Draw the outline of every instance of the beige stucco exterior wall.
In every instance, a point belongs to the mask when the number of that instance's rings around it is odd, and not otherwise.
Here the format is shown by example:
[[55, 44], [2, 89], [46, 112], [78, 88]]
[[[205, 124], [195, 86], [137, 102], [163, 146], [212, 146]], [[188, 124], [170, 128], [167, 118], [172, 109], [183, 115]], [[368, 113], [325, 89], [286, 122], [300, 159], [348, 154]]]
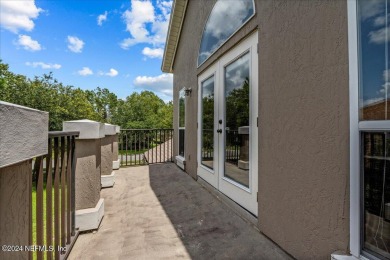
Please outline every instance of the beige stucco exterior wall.
[[113, 136], [109, 135], [107, 135], [99, 140], [101, 140], [101, 175], [110, 175], [112, 172], [112, 160], [113, 162], [112, 146]]
[[[256, 0], [256, 15], [204, 64], [197, 69], [197, 57], [204, 25], [215, 1], [189, 1], [174, 65], [174, 118], [175, 134], [177, 133], [178, 91], [184, 87], [192, 87], [192, 95], [186, 99], [186, 172], [196, 179], [197, 163], [197, 118], [198, 90], [197, 77], [200, 73], [248, 34], [258, 27], [259, 33], [259, 168], [259, 229], [293, 256], [299, 259], [315, 258], [320, 259], [329, 259], [331, 253], [337, 250], [348, 251], [349, 239], [349, 120], [347, 3], [342, 0], [325, 1], [321, 0], [302, 1], [280, 0]], [[177, 141], [174, 147], [174, 155], [178, 154]]]
[[259, 43], [260, 47], [259, 64], [259, 126], [259, 229], [295, 257], [299, 259], [315, 256], [319, 259], [329, 259], [329, 254], [337, 250], [347, 251], [349, 244], [349, 112], [347, 2], [338, 0], [330, 1], [308, 1], [271, 0], [260, 2], [259, 17], [264, 17], [259, 24]]
[[[31, 188], [32, 176], [31, 172], [32, 166], [31, 159], [17, 164], [0, 169], [0, 245], [27, 246], [31, 244], [29, 241], [31, 214]], [[14, 252], [6, 252], [0, 249], [0, 259], [8, 260], [9, 259], [28, 259], [28, 252], [24, 251]]]
[[118, 134], [110, 136], [111, 137], [112, 145], [112, 161], [117, 161], [119, 157], [118, 156]]
[[75, 186], [75, 194], [76, 200], [75, 202], [76, 210], [90, 208], [94, 208], [98, 202], [100, 198], [101, 180], [101, 143], [100, 139], [76, 139], [75, 157], [76, 159]]

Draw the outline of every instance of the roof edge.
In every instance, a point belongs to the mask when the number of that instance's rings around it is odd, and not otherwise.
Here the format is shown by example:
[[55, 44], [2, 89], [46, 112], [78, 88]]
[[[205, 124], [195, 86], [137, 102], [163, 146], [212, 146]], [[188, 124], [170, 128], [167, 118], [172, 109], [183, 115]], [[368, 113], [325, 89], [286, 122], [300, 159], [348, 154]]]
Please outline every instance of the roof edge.
[[[173, 73], [173, 65], [181, 32], [185, 14], [187, 6], [188, 0], [174, 0], [171, 13], [168, 30], [165, 45], [163, 58], [161, 68], [162, 72], [169, 73]], [[174, 24], [175, 28], [173, 29]]]

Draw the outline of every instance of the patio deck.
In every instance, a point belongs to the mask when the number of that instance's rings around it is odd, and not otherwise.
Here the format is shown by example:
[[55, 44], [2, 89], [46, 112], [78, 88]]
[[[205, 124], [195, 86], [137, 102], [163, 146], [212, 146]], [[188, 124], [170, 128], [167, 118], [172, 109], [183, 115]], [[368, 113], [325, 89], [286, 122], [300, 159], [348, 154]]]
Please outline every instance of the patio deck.
[[80, 234], [68, 259], [225, 259], [290, 259], [290, 257], [273, 243], [234, 213], [199, 184], [172, 163], [165, 163], [146, 166], [123, 168], [117, 171], [115, 187], [103, 189], [101, 195], [105, 200], [105, 215], [98, 231], [94, 233]]

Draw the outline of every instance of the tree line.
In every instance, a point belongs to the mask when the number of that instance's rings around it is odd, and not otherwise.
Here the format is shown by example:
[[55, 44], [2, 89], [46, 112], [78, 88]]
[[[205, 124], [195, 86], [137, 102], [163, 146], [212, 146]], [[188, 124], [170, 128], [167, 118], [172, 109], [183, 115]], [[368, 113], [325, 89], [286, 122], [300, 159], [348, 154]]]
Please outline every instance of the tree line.
[[102, 88], [98, 87], [94, 90], [83, 90], [80, 88], [63, 84], [55, 79], [52, 73], [35, 76], [32, 80], [26, 76], [10, 72], [8, 64], [3, 63], [0, 59], [0, 100], [40, 110], [49, 112], [49, 131], [62, 130], [62, 122], [70, 120], [87, 119], [119, 125], [123, 128], [172, 128], [173, 112], [173, 106], [172, 102], [166, 103], [155, 94], [149, 91], [143, 91], [139, 93], [134, 92], [125, 99], [120, 99], [106, 88]]

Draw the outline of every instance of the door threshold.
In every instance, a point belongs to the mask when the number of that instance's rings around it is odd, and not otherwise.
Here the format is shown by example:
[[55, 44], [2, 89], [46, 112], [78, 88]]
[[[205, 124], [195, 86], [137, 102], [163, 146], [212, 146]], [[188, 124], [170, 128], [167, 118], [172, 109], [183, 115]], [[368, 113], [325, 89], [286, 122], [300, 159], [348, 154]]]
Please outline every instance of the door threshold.
[[258, 218], [250, 212], [248, 211], [237, 203], [215, 188], [210, 184], [200, 177], [198, 175], [197, 182], [201, 185], [211, 194], [224, 204], [246, 222], [252, 226], [258, 231], [260, 232], [258, 225]]

